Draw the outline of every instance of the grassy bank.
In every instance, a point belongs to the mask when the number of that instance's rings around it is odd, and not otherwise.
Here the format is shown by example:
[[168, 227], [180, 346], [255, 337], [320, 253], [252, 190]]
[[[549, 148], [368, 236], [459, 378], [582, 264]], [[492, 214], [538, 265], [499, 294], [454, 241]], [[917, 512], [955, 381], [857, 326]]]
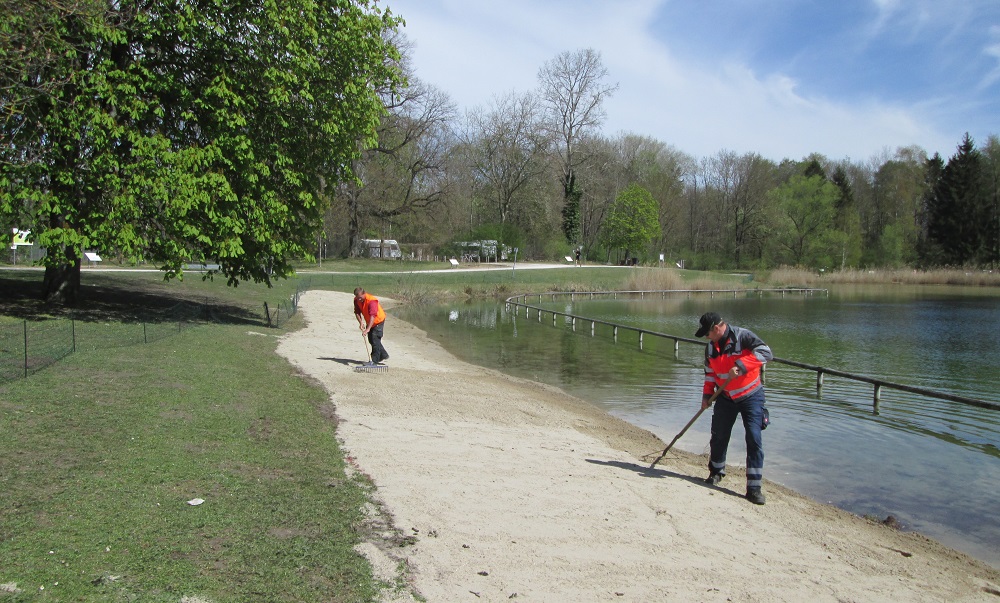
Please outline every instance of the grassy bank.
[[[275, 335], [239, 325], [205, 325], [155, 343], [72, 355], [38, 374], [0, 386], [0, 585], [0, 601], [99, 601], [118, 600], [167, 601], [368, 601], [375, 589], [367, 563], [352, 550], [363, 532], [361, 511], [369, 487], [361, 478], [347, 478], [326, 393], [299, 377], [275, 352]], [[199, 498], [206, 502], [194, 507], [187, 502]]]

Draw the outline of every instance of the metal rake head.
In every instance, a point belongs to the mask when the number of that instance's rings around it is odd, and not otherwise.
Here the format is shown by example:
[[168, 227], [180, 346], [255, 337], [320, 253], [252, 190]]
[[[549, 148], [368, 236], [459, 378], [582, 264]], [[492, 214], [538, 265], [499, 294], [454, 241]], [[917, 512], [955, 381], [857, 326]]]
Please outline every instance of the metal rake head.
[[388, 366], [382, 365], [369, 365], [365, 364], [363, 365], [355, 366], [354, 369], [355, 372], [364, 373], [384, 373], [388, 372]]

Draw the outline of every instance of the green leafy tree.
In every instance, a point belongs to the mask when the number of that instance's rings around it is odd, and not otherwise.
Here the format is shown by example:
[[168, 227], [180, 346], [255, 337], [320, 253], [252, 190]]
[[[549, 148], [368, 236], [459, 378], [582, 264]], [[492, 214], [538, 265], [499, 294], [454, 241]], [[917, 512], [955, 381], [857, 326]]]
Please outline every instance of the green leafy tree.
[[833, 174], [832, 182], [837, 188], [839, 192], [835, 205], [835, 212], [833, 224], [836, 234], [830, 239], [839, 245], [839, 257], [835, 257], [834, 265], [839, 264], [841, 269], [857, 266], [860, 260], [862, 252], [862, 240], [861, 223], [854, 197], [853, 189], [849, 180], [847, 173], [842, 166], [838, 166]]
[[291, 273], [290, 258], [308, 254], [322, 216], [321, 190], [351, 178], [350, 161], [372, 140], [384, 108], [376, 91], [397, 82], [396, 50], [388, 40], [399, 20], [367, 0], [320, 3], [304, 0], [273, 3], [260, 0], [222, 0], [210, 3], [120, 1], [99, 20], [81, 12], [68, 14], [51, 34], [66, 49], [58, 74], [26, 63], [19, 76], [26, 81], [60, 78], [46, 93], [23, 97], [14, 113], [23, 117], [3, 126], [4, 160], [0, 174], [0, 215], [21, 215], [46, 253], [45, 289], [47, 297], [75, 301], [82, 253], [86, 250], [156, 261], [169, 277], [181, 275], [186, 261], [216, 262], [232, 286], [245, 279], [264, 283]]
[[649, 191], [638, 185], [631, 185], [617, 196], [602, 229], [601, 242], [608, 249], [624, 249], [627, 258], [630, 251], [643, 249], [654, 239], [661, 235], [658, 204]]
[[774, 235], [781, 247], [787, 252], [790, 262], [796, 265], [818, 267], [829, 264], [836, 251], [829, 246], [839, 241], [826, 236], [832, 229], [836, 203], [840, 193], [836, 185], [819, 176], [795, 175], [787, 182], [772, 191], [771, 196], [780, 213], [785, 226], [776, 230]]

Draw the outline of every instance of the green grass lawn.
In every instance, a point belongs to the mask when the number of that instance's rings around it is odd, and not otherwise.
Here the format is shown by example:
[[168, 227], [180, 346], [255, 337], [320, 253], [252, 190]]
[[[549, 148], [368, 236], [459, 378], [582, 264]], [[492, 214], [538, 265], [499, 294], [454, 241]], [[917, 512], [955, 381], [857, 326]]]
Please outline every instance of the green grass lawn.
[[[211, 601], [370, 601], [376, 592], [368, 565], [351, 549], [361, 538], [361, 510], [369, 487], [363, 480], [346, 476], [325, 391], [302, 378], [275, 352], [276, 332], [239, 325], [203, 325], [153, 343], [74, 354], [35, 375], [0, 385], [0, 585], [0, 601], [178, 601], [185, 596]], [[198, 507], [186, 503], [195, 498], [205, 499]]]

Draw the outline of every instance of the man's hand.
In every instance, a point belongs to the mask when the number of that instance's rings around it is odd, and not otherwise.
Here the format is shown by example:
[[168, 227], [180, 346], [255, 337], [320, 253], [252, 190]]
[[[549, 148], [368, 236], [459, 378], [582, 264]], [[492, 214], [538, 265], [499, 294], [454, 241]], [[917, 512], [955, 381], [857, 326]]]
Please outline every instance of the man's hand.
[[742, 372], [739, 367], [734, 365], [731, 370], [727, 374], [729, 381], [739, 376]]
[[705, 395], [703, 395], [701, 406], [702, 410], [708, 409], [711, 404], [711, 396]]

